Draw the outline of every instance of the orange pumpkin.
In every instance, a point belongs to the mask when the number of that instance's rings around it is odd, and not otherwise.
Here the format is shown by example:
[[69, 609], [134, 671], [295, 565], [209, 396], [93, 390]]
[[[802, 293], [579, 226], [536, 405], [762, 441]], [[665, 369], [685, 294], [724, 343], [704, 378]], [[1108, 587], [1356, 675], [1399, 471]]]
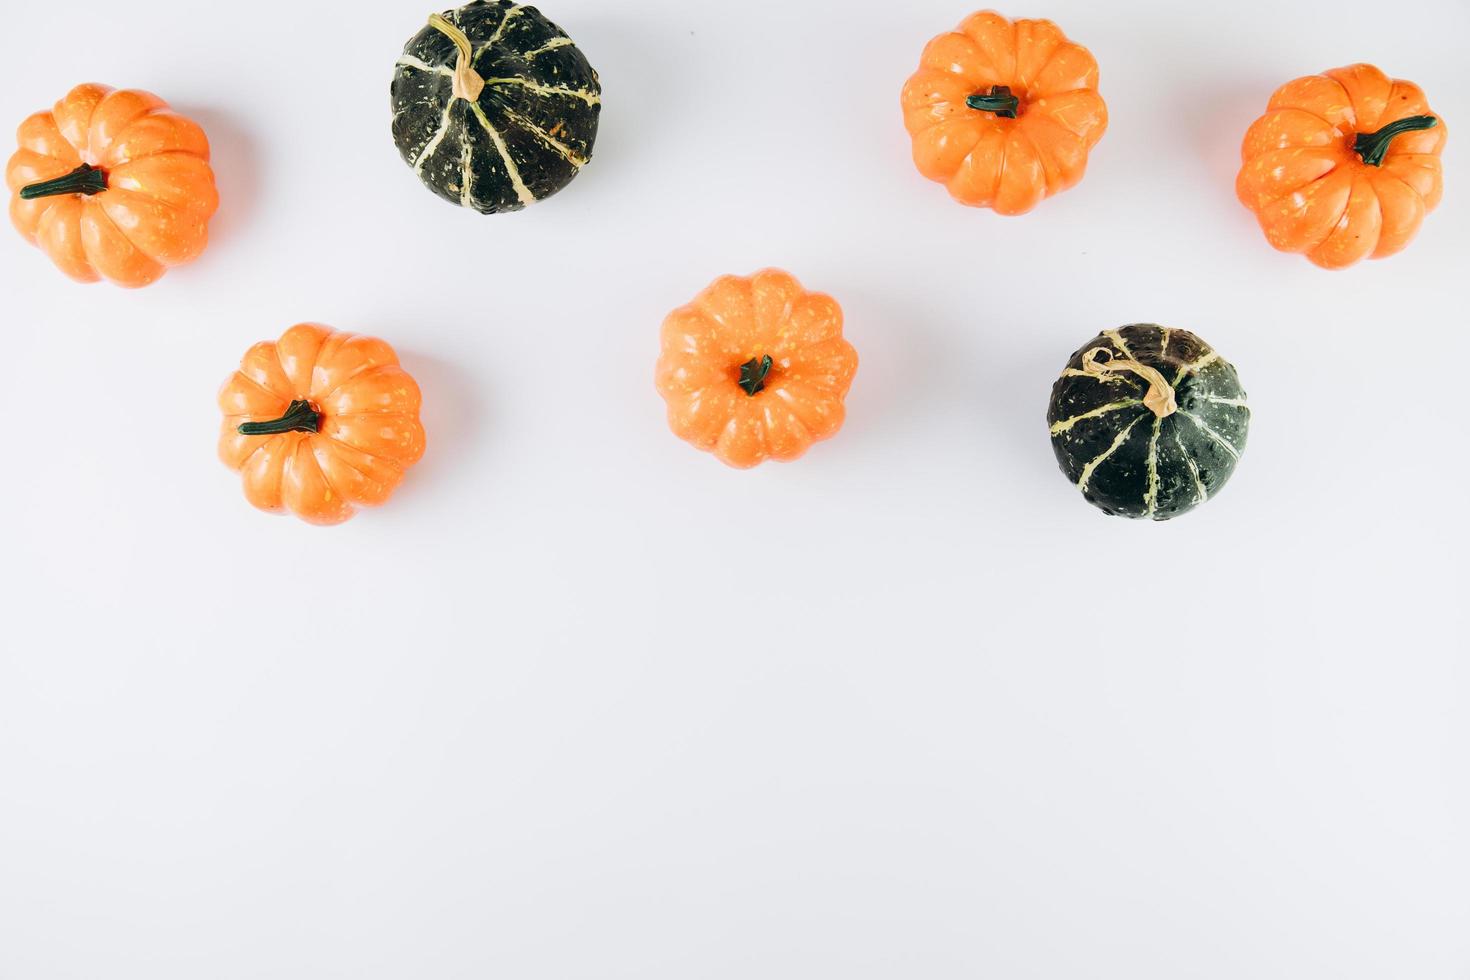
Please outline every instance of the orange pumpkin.
[[1431, 114], [1424, 93], [1414, 83], [1390, 78], [1373, 65], [1359, 64], [1289, 81], [1271, 96], [1267, 112], [1249, 128], [1242, 145], [1242, 165], [1236, 184], [1239, 200], [1254, 212], [1271, 245], [1281, 251], [1305, 253], [1312, 262], [1329, 269], [1343, 268], [1366, 258], [1383, 258], [1402, 250], [1416, 234], [1426, 214], [1438, 204], [1442, 194], [1441, 154], [1447, 131], [1440, 117]]
[[805, 291], [791, 274], [767, 269], [751, 277], [722, 276], [687, 305], [669, 314], [662, 327], [662, 352], [656, 368], [656, 385], [667, 404], [669, 425], [675, 434], [734, 468], [750, 468], [768, 459], [788, 461], [801, 457], [814, 442], [831, 437], [840, 429], [845, 417], [844, 401], [857, 367], [857, 352], [842, 336], [843, 316], [837, 301], [824, 294]]
[[218, 447], [221, 460], [242, 474], [246, 499], [260, 509], [278, 513], [289, 511], [311, 524], [338, 524], [354, 516], [356, 507], [383, 504], [425, 450], [425, 434], [419, 421], [420, 391], [413, 378], [401, 368], [394, 350], [380, 339], [334, 331], [320, 324], [302, 323], [287, 330], [278, 341], [257, 343], [245, 353], [239, 370], [224, 384], [218, 399], [224, 418]]
[[924, 49], [919, 68], [903, 88], [902, 105], [917, 168], [926, 178], [946, 184], [953, 198], [969, 206], [989, 207], [1004, 215], [1025, 214], [1045, 198], [1075, 185], [1083, 178], [1089, 152], [1104, 134], [1108, 119], [1105, 103], [1097, 91], [1098, 65], [1089, 50], [1068, 40], [1051, 20], [1009, 20], [991, 10], [970, 15], [954, 32], [938, 35]]
[[81, 282], [105, 279], [130, 288], [154, 283], [168, 268], [194, 260], [207, 245], [207, 225], [218, 204], [207, 139], [197, 123], [169, 110], [167, 103], [150, 93], [83, 83], [70, 91], [53, 109], [29, 116], [18, 129], [19, 148], [10, 158], [6, 173], [12, 222], [27, 240], [41, 248], [64, 273]]

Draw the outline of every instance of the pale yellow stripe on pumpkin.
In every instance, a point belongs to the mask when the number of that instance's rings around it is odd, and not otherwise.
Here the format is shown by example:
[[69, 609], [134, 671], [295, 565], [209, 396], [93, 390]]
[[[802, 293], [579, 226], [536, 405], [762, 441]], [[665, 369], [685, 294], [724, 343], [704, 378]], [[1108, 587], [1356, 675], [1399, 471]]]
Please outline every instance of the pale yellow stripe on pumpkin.
[[1140, 399], [1128, 399], [1107, 404], [1053, 424], [1049, 430], [1053, 436], [1067, 431], [1079, 422], [1091, 418], [1095, 418], [1115, 411], [1142, 404]]
[[1180, 409], [1179, 413], [1193, 422], [1195, 426], [1220, 445], [1235, 459], [1239, 460], [1239, 451], [1233, 444], [1212, 429], [1199, 417], [1187, 411]]
[[399, 59], [395, 65], [449, 77], [454, 75], [451, 67], [439, 65], [431, 65], [412, 55], [404, 54]]
[[507, 108], [504, 113], [524, 129], [534, 134], [559, 153], [570, 163], [579, 169], [587, 163], [587, 158], [582, 157], [521, 114]]
[[1173, 434], [1173, 438], [1192, 476], [1197, 492], [1196, 504], [1205, 502], [1208, 498], [1208, 491], [1202, 480], [1197, 466], [1180, 439], [1177, 428]]
[[529, 58], [563, 47], [572, 45], [574, 41], [569, 37], [564, 36], [554, 38], [541, 47], [525, 53], [524, 57]]
[[1148, 450], [1147, 467], [1148, 486], [1145, 494], [1146, 510], [1144, 517], [1152, 518], [1156, 511], [1159, 486], [1160, 482], [1158, 471], [1158, 443], [1160, 436], [1163, 416], [1156, 416], [1154, 422]]
[[1078, 489], [1085, 491], [1095, 470], [1123, 445], [1133, 429], [1144, 417], [1153, 414], [1149, 412], [1143, 412], [1123, 429], [1108, 448], [1097, 457], [1085, 465], [1077, 483]]
[[473, 160], [472, 149], [467, 130], [461, 134], [461, 177], [460, 204], [466, 207], [472, 206], [473, 198], [471, 191], [472, 169]]
[[475, 115], [491, 140], [506, 166], [507, 172], [518, 199], [524, 205], [535, 203], [536, 197], [525, 184], [502, 136], [489, 121], [479, 105], [475, 103], [472, 108]]
[[1241, 408], [1249, 412], [1250, 410], [1249, 406], [1244, 398], [1229, 398], [1212, 395], [1199, 395], [1198, 398], [1203, 401], [1220, 405]]
[[413, 167], [415, 173], [421, 175], [424, 164], [441, 143], [449, 128], [452, 111], [457, 100], [451, 100], [444, 109], [439, 128], [423, 148], [414, 162]]
[[1169, 327], [1161, 328], [1162, 332], [1162, 336], [1160, 354], [1161, 361], [1167, 357], [1167, 352], [1171, 337], [1171, 331]]
[[1187, 374], [1194, 374], [1220, 359], [1219, 351], [1211, 350], [1193, 363], [1181, 366], [1173, 382], [1176, 387]]
[[564, 87], [552, 86], [547, 86], [516, 77], [506, 77], [502, 78], [485, 78], [486, 85], [507, 84], [519, 85], [530, 91], [545, 95], [558, 95], [576, 98], [591, 106], [600, 104], [600, 95], [582, 90]]
[[492, 36], [474, 52], [471, 61], [472, 65], [484, 53], [500, 41], [511, 21], [523, 9], [521, 5], [515, 5], [508, 10]]
[[1133, 355], [1131, 351], [1118, 330], [1108, 330], [1104, 335], [1128, 358], [1133, 359]]

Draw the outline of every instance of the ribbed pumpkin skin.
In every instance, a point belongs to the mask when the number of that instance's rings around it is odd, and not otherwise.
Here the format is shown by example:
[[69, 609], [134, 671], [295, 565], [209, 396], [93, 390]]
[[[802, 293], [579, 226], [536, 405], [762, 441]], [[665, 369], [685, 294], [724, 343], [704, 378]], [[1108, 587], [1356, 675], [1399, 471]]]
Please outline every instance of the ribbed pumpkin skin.
[[[746, 470], [767, 460], [792, 461], [802, 456], [816, 442], [833, 437], [845, 422], [845, 401], [858, 366], [857, 351], [843, 336], [843, 313], [837, 301], [827, 294], [806, 291], [791, 274], [775, 269], [765, 269], [749, 277], [721, 276], [687, 305], [672, 312], [664, 321], [655, 384], [666, 403], [669, 426], [677, 436], [732, 467]], [[752, 392], [745, 379], [763, 357], [766, 362], [759, 387]]]
[[[336, 331], [319, 324], [305, 323], [291, 327], [278, 340], [254, 344], [220, 391], [218, 400], [223, 416], [217, 452], [224, 463], [241, 474], [245, 496], [254, 507], [273, 513], [290, 512], [311, 524], [337, 525], [353, 517], [359, 507], [384, 504], [425, 450], [426, 438], [419, 419], [421, 396], [415, 380], [402, 368], [392, 347], [380, 339]], [[321, 417], [315, 432], [291, 431], [265, 435], [240, 433], [241, 423], [261, 423], [281, 418], [300, 399]]]
[[[19, 147], [7, 164], [6, 179], [12, 194], [9, 213], [15, 226], [27, 240], [43, 250], [63, 273], [80, 282], [108, 281], [126, 288], [139, 288], [157, 281], [168, 269], [195, 260], [207, 246], [207, 227], [219, 204], [206, 135], [195, 122], [171, 110], [164, 100], [148, 92], [87, 83], [75, 87], [49, 111], [35, 113], [23, 122], [17, 132]], [[20, 192], [28, 185], [59, 178], [85, 163], [105, 176], [106, 190], [23, 199]]]
[[[1071, 41], [1050, 20], [1009, 19], [991, 10], [966, 17], [956, 30], [935, 37], [924, 49], [919, 68], [906, 83], [901, 97], [906, 127], [911, 135], [914, 164], [927, 179], [946, 184], [953, 199], [970, 206], [991, 208], [1003, 215], [1025, 214], [1046, 198], [1076, 185], [1083, 178], [1089, 154], [1107, 129], [1107, 107], [1097, 90], [1099, 69], [1089, 50]], [[998, 85], [1019, 101], [1013, 118], [971, 107], [967, 98], [993, 92]]]
[[391, 89], [394, 139], [401, 155], [429, 189], [447, 201], [485, 213], [519, 210], [564, 188], [591, 158], [602, 103], [598, 74], [564, 32], [533, 7], [515, 5], [507, 0], [477, 1], [442, 15], [466, 34], [474, 49], [473, 68], [487, 83], [475, 103], [452, 96], [452, 77], [458, 54], [451, 39], [429, 25], [409, 40], [396, 66]]
[[[1266, 113], [1251, 126], [1244, 138], [1236, 187], [1239, 200], [1254, 212], [1269, 243], [1279, 251], [1303, 253], [1319, 267], [1341, 270], [1363, 259], [1381, 259], [1402, 251], [1416, 235], [1426, 215], [1438, 205], [1443, 189], [1441, 154], [1447, 138], [1447, 125], [1429, 106], [1424, 92], [1412, 82], [1391, 78], [1373, 65], [1358, 64], [1291, 81], [1272, 94]], [[1434, 128], [1406, 132], [1393, 138], [1379, 164], [1369, 164], [1355, 148], [1356, 139], [1404, 119], [1423, 115], [1434, 117]]]
[[[1111, 515], [1160, 520], [1175, 518], [1217, 494], [1229, 479], [1246, 444], [1251, 413], [1235, 369], [1202, 340], [1188, 331], [1151, 324], [1136, 324], [1105, 332], [1075, 352], [1054, 386], [1048, 413], [1053, 449], [1063, 472], [1093, 505]], [[1161, 419], [1141, 402], [1149, 385], [1134, 373], [1089, 374], [1083, 370], [1083, 355], [1095, 348], [1105, 348], [1113, 358], [1129, 358], [1158, 370], [1173, 387], [1179, 410]]]

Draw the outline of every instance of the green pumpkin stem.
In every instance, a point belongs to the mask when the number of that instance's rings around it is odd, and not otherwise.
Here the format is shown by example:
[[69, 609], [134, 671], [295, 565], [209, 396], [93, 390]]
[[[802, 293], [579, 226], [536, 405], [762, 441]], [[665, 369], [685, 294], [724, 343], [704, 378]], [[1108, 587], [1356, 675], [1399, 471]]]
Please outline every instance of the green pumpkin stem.
[[260, 422], [250, 422], [239, 424], [237, 431], [243, 435], [271, 435], [296, 431], [314, 433], [320, 431], [321, 413], [305, 400], [294, 400], [289, 405], [285, 413], [277, 419]]
[[1384, 158], [1394, 138], [1405, 133], [1430, 129], [1438, 125], [1438, 118], [1428, 115], [1419, 115], [1400, 119], [1371, 133], [1360, 133], [1356, 136], [1353, 148], [1361, 157], [1364, 163], [1373, 166], [1382, 166]]
[[1008, 86], [994, 85], [988, 94], [978, 93], [971, 95], [966, 99], [966, 103], [970, 108], [980, 111], [991, 112], [1002, 118], [1016, 118], [1020, 102], [1018, 97], [1013, 94]]
[[104, 170], [84, 163], [68, 173], [50, 180], [35, 183], [22, 187], [19, 192], [19, 197], [24, 200], [29, 200], [42, 197], [78, 193], [92, 196], [108, 189], [107, 178]]
[[741, 365], [738, 385], [750, 396], [754, 396], [764, 389], [766, 379], [773, 365], [773, 358], [769, 355], [759, 358], [753, 358]]

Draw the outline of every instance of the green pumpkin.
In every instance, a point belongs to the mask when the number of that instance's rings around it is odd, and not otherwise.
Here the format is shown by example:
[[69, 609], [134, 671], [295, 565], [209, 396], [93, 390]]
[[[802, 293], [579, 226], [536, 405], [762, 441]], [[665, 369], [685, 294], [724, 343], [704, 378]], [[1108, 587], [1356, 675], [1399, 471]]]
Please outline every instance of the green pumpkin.
[[570, 183], [591, 158], [602, 105], [598, 75], [568, 36], [535, 8], [501, 0], [476, 0], [464, 6], [430, 18], [430, 23], [409, 40], [395, 68], [391, 91], [394, 139], [401, 156], [430, 190], [447, 201], [485, 213], [515, 211], [555, 193]]
[[1074, 354], [1054, 386], [1048, 413], [1053, 448], [1062, 470], [1090, 503], [1109, 514], [1163, 521], [1181, 515], [1216, 495], [1229, 479], [1246, 445], [1250, 413], [1236, 370], [1205, 342], [1188, 331], [1149, 324], [1136, 324], [1104, 332]]

